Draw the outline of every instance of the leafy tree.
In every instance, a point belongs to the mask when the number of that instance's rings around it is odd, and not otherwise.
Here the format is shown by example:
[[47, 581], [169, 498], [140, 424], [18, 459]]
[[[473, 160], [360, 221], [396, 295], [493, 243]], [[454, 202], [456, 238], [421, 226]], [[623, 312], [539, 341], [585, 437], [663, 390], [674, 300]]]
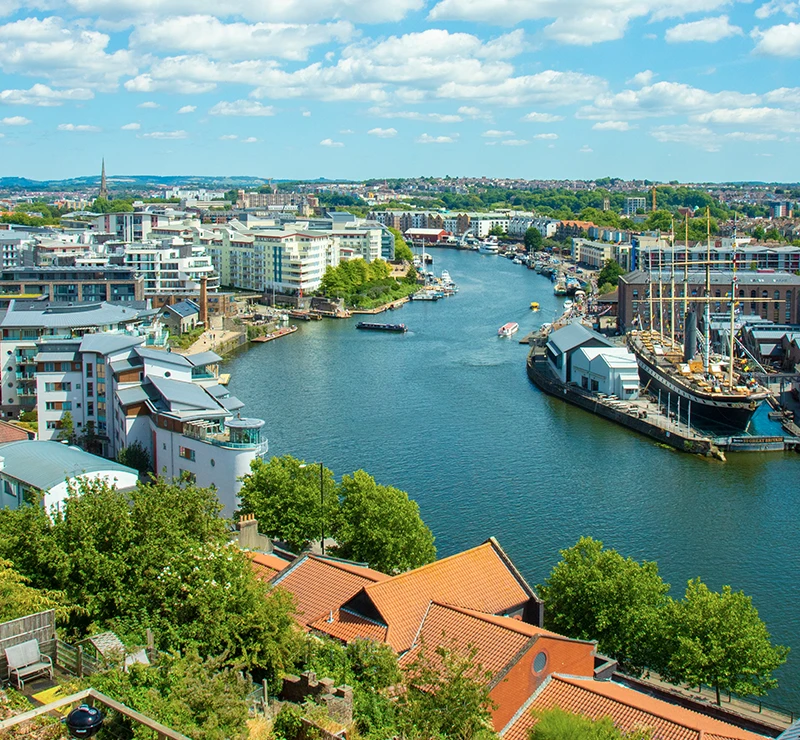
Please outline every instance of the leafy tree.
[[639, 729], [626, 733], [616, 728], [609, 717], [603, 717], [597, 720], [593, 720], [583, 715], [573, 714], [558, 707], [554, 707], [537, 713], [537, 722], [530, 732], [529, 740], [649, 740], [652, 736], [651, 730]]
[[615, 550], [603, 549], [602, 542], [583, 536], [573, 548], [561, 551], [562, 560], [557, 563], [544, 585], [539, 587], [541, 596], [548, 607], [545, 613], [546, 627], [569, 637], [598, 641], [599, 649], [617, 659], [628, 671], [639, 672], [658, 661], [659, 650], [660, 610], [667, 604], [669, 586], [661, 578], [654, 562], [639, 563], [629, 558], [625, 559]]
[[73, 442], [75, 437], [73, 416], [70, 411], [66, 411], [61, 417], [58, 423], [58, 428], [59, 430], [56, 436], [56, 441], [65, 441], [71, 443]]
[[462, 740], [472, 740], [494, 737], [491, 722], [491, 711], [494, 707], [489, 695], [488, 683], [491, 675], [475, 662], [476, 651], [473, 647], [464, 653], [453, 646], [440, 645], [430, 654], [423, 648], [416, 659], [406, 667], [407, 689], [398, 702], [397, 723], [404, 739], [411, 740], [428, 740], [444, 738], [458, 738]]
[[52, 521], [39, 505], [0, 513], [0, 556], [10, 559], [35, 588], [62, 590], [68, 603], [82, 608], [70, 614], [65, 624], [68, 632], [81, 636], [91, 631], [110, 628], [131, 641], [141, 641], [145, 628], [153, 629], [159, 648], [173, 650], [195, 650], [202, 656], [226, 655], [231, 664], [263, 669], [270, 679], [294, 664], [300, 645], [293, 614], [292, 597], [278, 589], [273, 591], [255, 577], [248, 559], [230, 544], [227, 522], [218, 516], [220, 507], [214, 491], [183, 482], [171, 483], [161, 479], [139, 484], [132, 492], [121, 492], [103, 481], [80, 481]]
[[693, 684], [706, 684], [715, 687], [717, 703], [720, 703], [720, 689], [745, 694], [762, 695], [778, 684], [771, 673], [785, 662], [789, 650], [785, 647], [773, 644], [766, 626], [760, 618], [751, 598], [740, 591], [734, 592], [728, 585], [720, 592], [713, 592], [698, 578], [688, 582], [684, 599], [672, 602], [667, 609], [665, 617], [668, 632], [669, 657], [665, 667], [661, 671], [669, 680]]
[[506, 235], [508, 233], [498, 224], [494, 225], [489, 231], [489, 235], [501, 237]]
[[611, 293], [617, 289], [618, 287], [608, 282], [607, 282], [600, 285], [598, 289], [598, 295], [605, 295]]
[[[131, 708], [197, 740], [245, 740], [248, 736], [248, 708], [246, 698], [250, 687], [239, 671], [228, 666], [219, 658], [202, 660], [196, 652], [191, 651], [184, 657], [174, 654], [161, 654], [154, 665], [133, 664], [126, 672], [115, 669], [93, 674], [90, 681], [81, 682], [96, 689]], [[136, 740], [150, 740], [153, 731], [115, 715], [111, 720], [109, 729], [117, 736], [131, 736]]]
[[137, 440], [118, 452], [117, 461], [122, 464], [135, 469], [139, 471], [140, 475], [145, 475], [152, 471], [152, 462], [148, 450]]
[[597, 284], [602, 286], [607, 283], [611, 284], [615, 289], [617, 286], [619, 277], [625, 274], [625, 270], [614, 260], [607, 260], [597, 276]]
[[756, 242], [762, 242], [765, 240], [766, 232], [762, 225], [758, 225], [752, 230], [752, 235]]
[[[311, 542], [319, 540], [323, 527], [327, 536], [336, 535], [338, 522], [338, 501], [335, 481], [331, 471], [324, 467], [322, 487], [320, 483], [320, 468], [315, 464], [306, 466], [297, 458], [287, 455], [280, 458], [274, 457], [268, 462], [258, 458], [251, 463], [251, 472], [243, 477], [243, 485], [239, 493], [241, 500], [241, 514], [256, 514], [261, 532], [284, 541], [294, 550], [301, 550]], [[321, 504], [321, 486], [324, 491]]]
[[408, 494], [396, 488], [377, 484], [373, 477], [359, 469], [351, 476], [343, 476], [340, 490], [341, 500], [341, 525], [339, 531], [337, 552], [343, 557], [366, 562], [374, 568], [387, 573], [401, 572], [432, 562], [436, 554], [433, 534], [420, 518], [418, 504], [409, 498]]
[[389, 231], [394, 235], [395, 241], [395, 260], [402, 260], [410, 263], [413, 262], [413, 253], [399, 230], [391, 227], [389, 227]]
[[31, 588], [28, 584], [29, 579], [17, 572], [9, 560], [0, 559], [0, 623], [49, 609], [58, 609], [62, 615], [63, 594]]
[[669, 211], [663, 210], [656, 210], [658, 211], [651, 212], [644, 224], [645, 228], [648, 230], [655, 230], [663, 232], [668, 232], [672, 229], [673, 217]]
[[543, 238], [538, 229], [534, 227], [531, 227], [526, 230], [524, 237], [524, 243], [528, 253], [532, 253], [541, 249]]
[[776, 227], [771, 227], [766, 233], [764, 238], [768, 241], [783, 241], [783, 237]]

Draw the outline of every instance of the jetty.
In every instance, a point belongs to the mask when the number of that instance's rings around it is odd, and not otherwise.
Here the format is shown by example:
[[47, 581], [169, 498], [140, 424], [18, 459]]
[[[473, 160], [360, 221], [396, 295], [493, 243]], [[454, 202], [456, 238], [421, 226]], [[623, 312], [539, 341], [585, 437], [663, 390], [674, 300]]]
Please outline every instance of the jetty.
[[298, 326], [293, 325], [286, 327], [282, 327], [272, 332], [261, 336], [254, 337], [249, 341], [256, 343], [264, 343], [292, 334], [298, 330]]
[[382, 313], [389, 310], [393, 310], [401, 307], [411, 299], [407, 296], [402, 298], [401, 298], [371, 309], [350, 309], [350, 313], [356, 315], [374, 315]]

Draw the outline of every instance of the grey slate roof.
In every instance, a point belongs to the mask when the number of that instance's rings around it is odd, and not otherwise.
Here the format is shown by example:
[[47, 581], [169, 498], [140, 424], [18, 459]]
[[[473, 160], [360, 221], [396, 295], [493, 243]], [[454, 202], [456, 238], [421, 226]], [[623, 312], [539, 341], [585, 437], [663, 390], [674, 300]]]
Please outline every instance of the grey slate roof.
[[139, 345], [144, 343], [145, 338], [140, 336], [134, 336], [122, 334], [102, 333], [88, 334], [84, 336], [81, 342], [80, 348], [82, 352], [93, 352], [105, 355]]
[[126, 406], [135, 403], [146, 401], [149, 397], [141, 385], [137, 385], [129, 388], [119, 389], [116, 392], [117, 397], [121, 405]]
[[604, 346], [612, 346], [610, 342], [604, 337], [578, 323], [572, 323], [550, 334], [547, 344], [551, 344], [562, 353], [566, 352], [585, 343], [587, 340], [594, 339], [598, 341]]
[[[800, 285], [800, 276], [783, 272], [760, 272], [740, 270], [736, 273], [739, 287], [763, 285]], [[650, 273], [644, 270], [636, 270], [620, 277], [620, 281], [632, 285], [636, 284], [643, 285], [652, 282], [658, 282], [658, 271]], [[710, 274], [711, 285], [731, 286], [732, 271], [713, 271], [713, 265]], [[688, 275], [688, 282], [693, 285], [705, 284], [705, 272], [690, 267]], [[683, 268], [676, 268], [675, 275], [676, 285], [683, 282]], [[661, 282], [669, 282], [671, 278], [670, 270], [661, 270]]]
[[194, 383], [158, 377], [150, 377], [148, 381], [155, 387], [169, 411], [178, 413], [183, 412], [211, 411], [218, 412], [224, 411], [220, 404], [200, 386]]
[[73, 352], [44, 352], [40, 351], [34, 358], [34, 362], [72, 362], [77, 361], [78, 355]]
[[141, 359], [137, 356], [121, 359], [115, 361], [109, 364], [112, 372], [116, 373], [128, 369], [136, 367], [142, 368], [142, 364]]
[[206, 365], [219, 363], [222, 359], [221, 356], [212, 351], [207, 351], [188, 355], [184, 355], [185, 359], [195, 367], [202, 367]]
[[164, 310], [172, 312], [183, 318], [185, 318], [194, 314], [199, 314], [199, 306], [191, 300], [185, 300], [175, 304], [166, 306], [165, 305]]
[[144, 359], [149, 359], [182, 367], [189, 368], [193, 366], [186, 358], [187, 357], [174, 352], [170, 352], [163, 350], [157, 350], [141, 347], [136, 349], [137, 354]]
[[77, 448], [51, 441], [28, 440], [7, 443], [0, 446], [0, 457], [4, 458], [4, 466], [3, 473], [20, 481], [41, 490], [47, 490], [69, 478], [85, 473], [101, 471], [117, 471], [136, 475], [137, 471], [118, 463], [91, 454]]
[[132, 306], [107, 302], [69, 306], [58, 306], [39, 303], [33, 306], [18, 303], [12, 300], [7, 310], [0, 320], [0, 327], [64, 328], [93, 327], [113, 325], [142, 319], [146, 312]]

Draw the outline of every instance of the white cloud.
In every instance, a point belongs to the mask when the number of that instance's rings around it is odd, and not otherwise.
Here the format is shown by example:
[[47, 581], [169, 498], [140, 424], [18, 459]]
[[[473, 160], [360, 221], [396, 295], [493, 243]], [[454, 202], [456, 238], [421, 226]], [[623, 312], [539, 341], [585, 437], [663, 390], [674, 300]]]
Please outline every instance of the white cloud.
[[458, 123], [463, 120], [461, 116], [456, 114], [424, 113], [416, 111], [398, 111], [386, 109], [378, 107], [374, 107], [369, 110], [369, 113], [377, 117], [386, 118], [396, 118], [446, 124]]
[[698, 122], [725, 125], [750, 125], [792, 133], [800, 131], [800, 111], [795, 111], [763, 106], [751, 108], [724, 108], [712, 110], [694, 117]]
[[506, 146], [510, 146], [515, 147], [528, 145], [529, 141], [522, 139], [507, 139], [509, 140], [504, 140], [500, 142], [501, 145]]
[[781, 0], [771, 0], [758, 8], [755, 12], [755, 16], [760, 19], [764, 19], [779, 13], [785, 14], [791, 17], [797, 17], [799, 7], [798, 2]]
[[64, 123], [58, 125], [57, 129], [60, 131], [77, 132], [94, 133], [101, 132], [101, 128], [93, 125], [81, 124]]
[[553, 114], [536, 112], [531, 112], [523, 116], [522, 120], [526, 122], [539, 123], [551, 123], [560, 121], [565, 118], [562, 116]]
[[132, 52], [124, 48], [108, 54], [109, 35], [87, 29], [84, 23], [69, 24], [60, 17], [51, 16], [43, 19], [27, 18], [0, 26], [0, 69], [9, 74], [15, 73], [46, 78], [61, 86], [111, 90], [115, 89], [121, 76], [135, 74], [137, 69]]
[[350, 129], [343, 129], [345, 130], [341, 130], [338, 132], [342, 135], [350, 135], [355, 134], [355, 131], [354, 131]]
[[381, 128], [377, 127], [372, 129], [367, 132], [369, 136], [370, 135], [375, 136], [379, 138], [394, 138], [397, 134], [397, 130], [394, 128]]
[[331, 147], [344, 147], [344, 144], [341, 142], [337, 142], [330, 138], [327, 138], [320, 141], [320, 146]]
[[723, 15], [715, 18], [708, 18], [692, 22], [677, 25], [668, 29], [665, 34], [665, 40], [669, 43], [696, 42], [704, 42], [713, 43], [732, 36], [743, 35], [742, 29], [731, 24], [727, 15]]
[[221, 101], [215, 105], [209, 110], [209, 114], [223, 116], [235, 116], [266, 117], [275, 115], [275, 109], [271, 106], [266, 106], [258, 102], [245, 100], [238, 100], [231, 102]]
[[248, 144], [253, 143], [257, 143], [259, 140], [255, 137], [248, 137], [244, 139], [242, 139], [242, 143]]
[[174, 131], [162, 132], [159, 131], [142, 134], [142, 138], [161, 140], [175, 140], [188, 138], [187, 132], [183, 130], [178, 130]]
[[658, 141], [664, 143], [677, 143], [691, 146], [711, 152], [718, 151], [720, 147], [716, 139], [714, 132], [706, 127], [695, 126], [687, 124], [680, 125], [664, 125], [656, 127], [650, 131], [650, 135]]
[[475, 120], [485, 120], [492, 121], [492, 113], [475, 106], [460, 106], [456, 112], [464, 117]]
[[506, 130], [495, 130], [491, 129], [483, 132], [482, 136], [489, 138], [501, 138], [514, 135], [514, 131]]
[[757, 42], [754, 52], [758, 54], [791, 58], [800, 57], [800, 23], [791, 23], [773, 26], [763, 31], [757, 27], [750, 34]]
[[121, 130], [140, 130], [141, 128], [141, 124], [136, 122], [132, 122], [121, 126]]
[[632, 128], [628, 122], [624, 121], [616, 121], [610, 120], [596, 123], [591, 127], [595, 130], [627, 131]]
[[227, 135], [223, 135], [219, 137], [220, 140], [225, 141], [230, 141], [238, 139], [238, 136], [235, 134], [229, 134]]
[[239, 22], [225, 23], [213, 15], [186, 15], [176, 17], [158, 18], [136, 27], [130, 37], [131, 48], [150, 52], [154, 50], [183, 53], [202, 53], [216, 59], [241, 60], [269, 57], [274, 57], [297, 61], [305, 60], [313, 47], [335, 42], [348, 43], [355, 35], [355, 28], [350, 22], [342, 21], [326, 24], [260, 23], [251, 24]]
[[630, 79], [626, 81], [626, 84], [637, 86], [642, 86], [649, 85], [656, 75], [650, 70], [645, 70], [636, 74]]
[[145, 101], [137, 106], [138, 108], [145, 109], [156, 109], [160, 107], [160, 105], [153, 101]]
[[124, 23], [141, 18], [149, 20], [154, 17], [190, 16], [195, 13], [242, 18], [248, 21], [297, 23], [314, 22], [320, 19], [343, 19], [363, 23], [397, 22], [413, 11], [419, 10], [423, 5], [423, 0], [344, 0], [284, 0], [277, 2], [270, 0], [230, 0], [223, 4], [213, 0], [67, 0], [68, 4], [80, 15], [98, 15], [109, 21], [119, 21]]
[[422, 144], [448, 144], [455, 143], [457, 137], [453, 136], [431, 136], [426, 133], [424, 133], [416, 139], [416, 142]]
[[592, 153], [593, 149], [587, 145], [583, 145], [578, 151], [580, 153]]
[[[202, 94], [215, 89], [216, 84], [212, 82], [195, 82], [183, 79], [154, 79], [152, 72], [165, 64], [169, 64], [170, 60], [159, 60], [154, 63], [149, 73], [139, 75], [125, 82], [123, 87], [130, 92], [147, 93], [163, 91], [174, 92], [185, 94]], [[153, 104], [139, 107], [148, 107], [157, 108], [159, 104]]]
[[10, 117], [6, 117], [0, 120], [0, 124], [8, 126], [25, 126], [30, 124], [33, 122], [31, 120], [25, 117], [21, 116], [12, 116]]
[[11, 89], [0, 91], [0, 103], [12, 105], [29, 105], [41, 107], [51, 107], [60, 106], [65, 102], [91, 100], [94, 96], [94, 92], [86, 88], [59, 89], [53, 89], [41, 83], [36, 83], [29, 90]]
[[669, 82], [659, 82], [634, 90], [625, 90], [617, 94], [608, 93], [597, 96], [592, 105], [580, 109], [576, 117], [600, 120], [619, 120], [651, 117], [695, 114], [721, 107], [741, 107], [757, 105], [760, 100], [759, 96], [754, 94], [745, 94], [734, 91], [724, 91], [713, 93], [681, 83]]
[[311, 117], [312, 115], [311, 111], [302, 111], [302, 116], [305, 117]]
[[554, 140], [559, 138], [557, 133], [541, 133], [540, 134], [536, 134], [531, 137], [535, 139], [546, 140]]
[[738, 132], [731, 132], [724, 135], [727, 138], [751, 142], [773, 141], [778, 139], [777, 134], [771, 134], [748, 132]]
[[186, 105], [177, 110], [178, 114], [190, 114], [196, 112], [196, 106], [190, 105]]

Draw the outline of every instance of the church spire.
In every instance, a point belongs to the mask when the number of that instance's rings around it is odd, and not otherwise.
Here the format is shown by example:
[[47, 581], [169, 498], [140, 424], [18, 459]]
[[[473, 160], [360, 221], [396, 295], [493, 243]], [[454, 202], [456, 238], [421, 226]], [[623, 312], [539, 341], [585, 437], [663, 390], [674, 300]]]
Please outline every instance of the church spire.
[[99, 192], [98, 197], [104, 199], [108, 200], [109, 194], [105, 170], [104, 158], [103, 157], [102, 162], [101, 179]]

